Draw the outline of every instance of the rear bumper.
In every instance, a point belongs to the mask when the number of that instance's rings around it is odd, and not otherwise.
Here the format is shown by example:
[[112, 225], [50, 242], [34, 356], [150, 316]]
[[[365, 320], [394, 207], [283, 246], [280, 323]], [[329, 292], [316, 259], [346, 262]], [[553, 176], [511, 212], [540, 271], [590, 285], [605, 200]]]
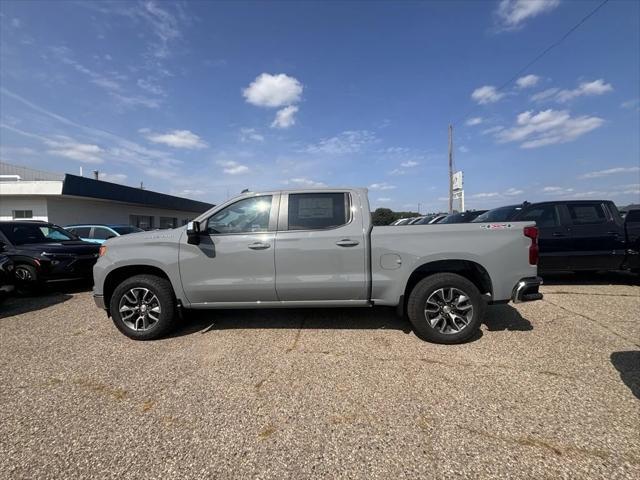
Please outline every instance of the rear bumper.
[[528, 277], [520, 280], [513, 288], [511, 299], [514, 303], [520, 303], [530, 301], [539, 300], [543, 298], [543, 294], [538, 291], [543, 282], [540, 277]]

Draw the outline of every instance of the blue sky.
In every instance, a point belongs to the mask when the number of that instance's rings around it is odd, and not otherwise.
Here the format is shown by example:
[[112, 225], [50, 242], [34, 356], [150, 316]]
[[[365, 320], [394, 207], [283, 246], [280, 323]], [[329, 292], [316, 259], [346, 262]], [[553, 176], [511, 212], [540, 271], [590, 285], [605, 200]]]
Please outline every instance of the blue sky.
[[373, 206], [429, 211], [444, 210], [447, 204], [447, 125], [454, 124], [456, 166], [464, 171], [467, 208], [487, 208], [516, 202], [558, 198], [610, 198], [623, 205], [640, 199], [640, 2], [611, 0], [573, 34], [503, 90], [495, 89], [598, 5], [601, 1], [523, 0], [434, 2], [79, 2], [3, 1], [0, 5], [0, 158], [5, 162], [47, 170], [74, 173], [99, 169], [103, 179], [133, 185], [217, 203], [247, 187], [253, 190], [311, 185], [368, 186]]

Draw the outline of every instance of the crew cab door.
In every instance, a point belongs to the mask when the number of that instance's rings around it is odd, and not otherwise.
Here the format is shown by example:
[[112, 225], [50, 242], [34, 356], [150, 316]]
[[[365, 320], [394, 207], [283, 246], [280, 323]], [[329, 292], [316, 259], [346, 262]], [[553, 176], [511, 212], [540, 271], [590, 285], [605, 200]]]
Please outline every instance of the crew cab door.
[[561, 206], [554, 204], [538, 204], [525, 208], [517, 217], [517, 221], [535, 221], [538, 229], [539, 259], [538, 267], [540, 271], [560, 271], [570, 269], [570, 257], [572, 249], [572, 241], [569, 228], [561, 220]]
[[624, 260], [625, 253], [624, 246], [624, 227], [612, 215], [603, 203], [596, 201], [592, 202], [567, 203], [566, 207], [571, 223], [572, 250], [570, 262], [572, 270], [610, 270], [620, 268]]
[[352, 207], [354, 200], [349, 192], [312, 192], [290, 193], [282, 195], [276, 242], [276, 291], [280, 301], [367, 301], [366, 256], [366, 246], [362, 215], [356, 213]]
[[199, 244], [195, 245], [187, 243], [187, 235], [183, 235], [180, 248], [180, 273], [186, 297], [193, 304], [211, 303], [273, 301], [277, 300], [275, 289], [275, 229], [277, 222], [279, 194], [259, 195], [241, 199], [223, 208], [201, 223], [202, 231]]

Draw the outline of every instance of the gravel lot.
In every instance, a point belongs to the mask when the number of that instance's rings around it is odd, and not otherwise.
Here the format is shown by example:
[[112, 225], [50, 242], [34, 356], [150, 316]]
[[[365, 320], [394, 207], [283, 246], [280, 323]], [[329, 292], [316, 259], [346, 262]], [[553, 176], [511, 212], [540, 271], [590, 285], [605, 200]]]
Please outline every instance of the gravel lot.
[[420, 341], [391, 309], [335, 310], [214, 311], [192, 316], [172, 338], [146, 343], [134, 342], [121, 335], [92, 301], [90, 292], [67, 289], [38, 297], [9, 299], [0, 309], [0, 478], [296, 478], [441, 478], [445, 477], [614, 478], [640, 478], [640, 282], [632, 276], [612, 275], [596, 277], [586, 285], [571, 277], [556, 277], [544, 287], [545, 301], [521, 305], [491, 307], [480, 337], [462, 346], [439, 346]]

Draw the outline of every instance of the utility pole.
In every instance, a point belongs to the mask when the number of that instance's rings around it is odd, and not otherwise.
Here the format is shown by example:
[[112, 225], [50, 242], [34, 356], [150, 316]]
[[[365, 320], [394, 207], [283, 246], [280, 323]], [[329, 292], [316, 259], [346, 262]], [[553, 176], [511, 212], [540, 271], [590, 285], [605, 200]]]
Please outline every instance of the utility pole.
[[449, 214], [453, 213], [453, 128], [451, 124], [449, 126], [449, 153], [448, 157], [449, 177]]
[[419, 201], [418, 206], [418, 214], [420, 214], [421, 208], [421, 204]]

